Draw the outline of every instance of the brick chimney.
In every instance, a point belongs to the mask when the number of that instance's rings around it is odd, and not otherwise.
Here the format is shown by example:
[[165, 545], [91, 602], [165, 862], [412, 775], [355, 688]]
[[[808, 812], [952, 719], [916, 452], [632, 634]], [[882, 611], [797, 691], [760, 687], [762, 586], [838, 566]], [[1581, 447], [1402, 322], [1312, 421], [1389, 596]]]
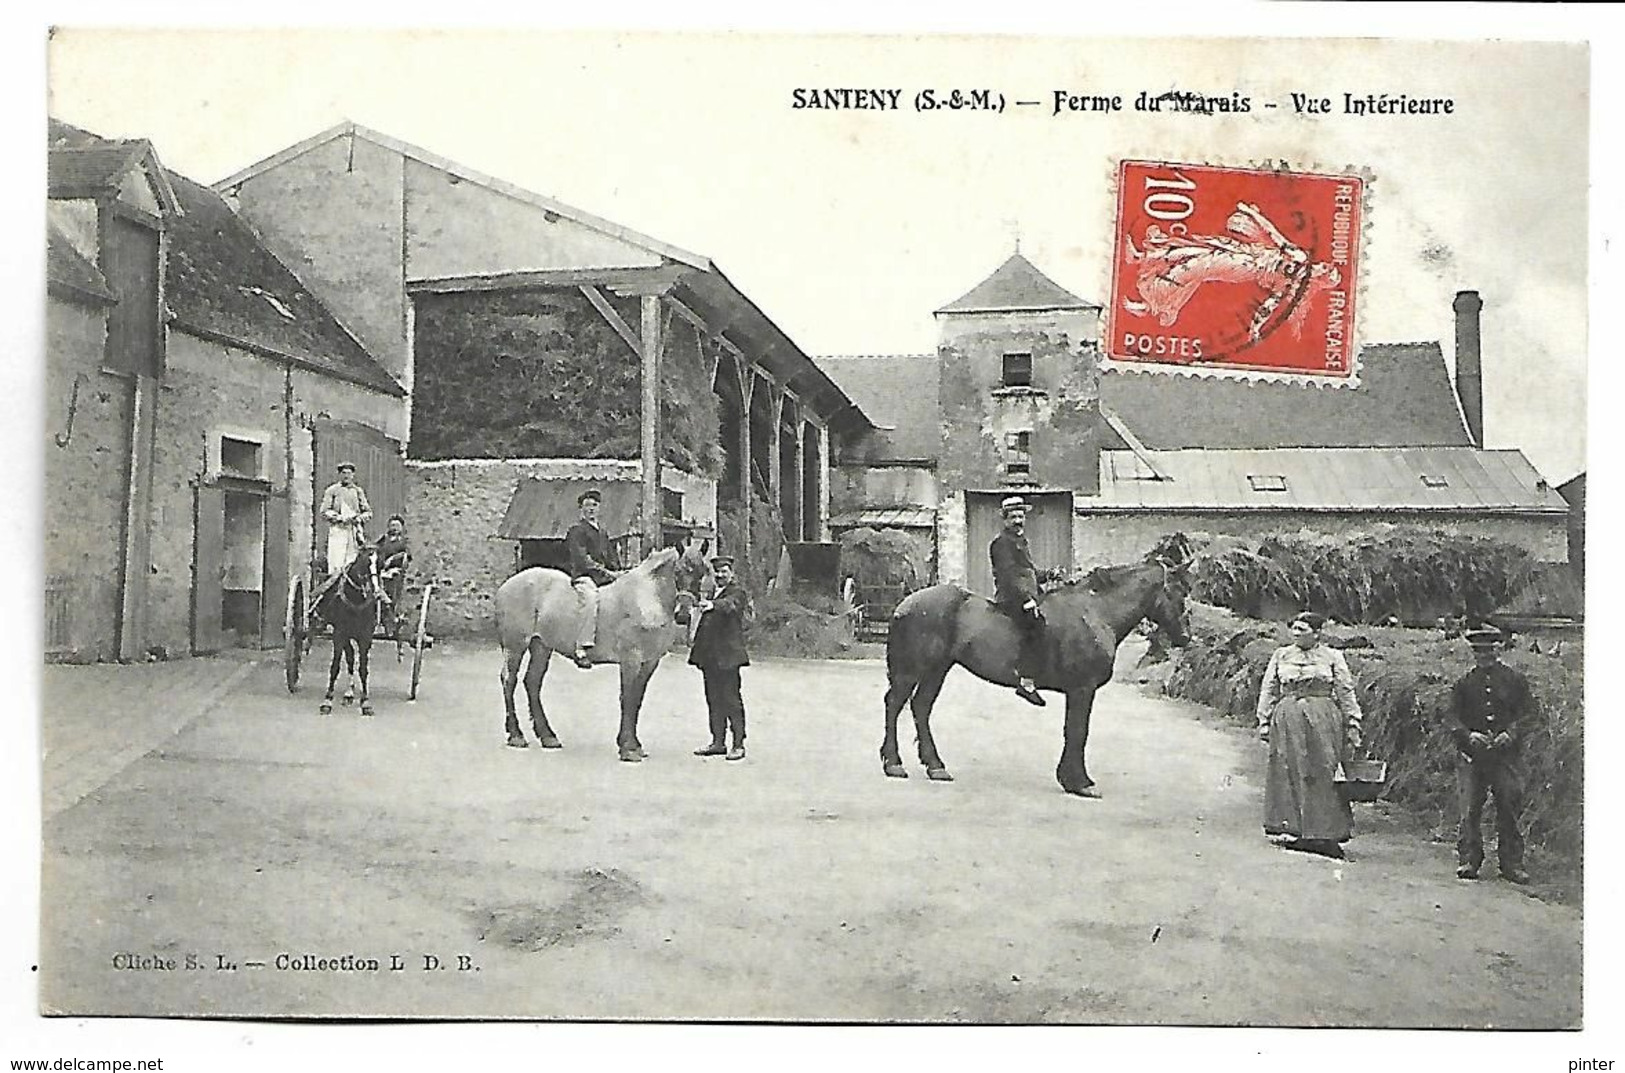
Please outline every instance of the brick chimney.
[[1480, 334], [1480, 313], [1483, 303], [1477, 291], [1461, 291], [1456, 294], [1453, 304], [1455, 315], [1455, 371], [1456, 389], [1470, 438], [1475, 446], [1483, 447], [1483, 409]]

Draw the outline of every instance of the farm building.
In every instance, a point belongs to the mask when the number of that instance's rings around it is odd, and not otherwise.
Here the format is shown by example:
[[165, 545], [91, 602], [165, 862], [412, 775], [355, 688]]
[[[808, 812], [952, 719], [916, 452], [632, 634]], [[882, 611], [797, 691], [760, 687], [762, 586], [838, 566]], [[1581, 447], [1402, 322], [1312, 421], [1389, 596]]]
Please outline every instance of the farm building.
[[[47, 260], [45, 558], [46, 655], [56, 659], [129, 659], [214, 651], [228, 644], [280, 644], [289, 576], [310, 568], [314, 544], [313, 499], [330, 477], [335, 455], [362, 439], [385, 441], [405, 434], [404, 390], [212, 190], [167, 169], [147, 140], [110, 140], [54, 120], [49, 127]], [[392, 490], [380, 487], [377, 504], [387, 510]]]
[[838, 356], [818, 359], [874, 421], [875, 429], [856, 438], [836, 477], [835, 524], [892, 525], [935, 547], [937, 577], [991, 592], [987, 546], [999, 528], [999, 499], [1017, 492], [1033, 503], [1027, 531], [1039, 564], [1090, 566], [1134, 559], [1164, 533], [1179, 530], [1243, 536], [1303, 528], [1332, 533], [1366, 528], [1380, 521], [1411, 521], [1511, 540], [1548, 562], [1567, 559], [1567, 504], [1517, 450], [1483, 450], [1478, 295], [1465, 291], [1455, 299], [1457, 375], [1452, 382], [1439, 343], [1378, 344], [1361, 349], [1359, 385], [1339, 388], [1130, 371], [1102, 364], [1098, 343], [1100, 307], [1064, 290], [1018, 253], [967, 294], [938, 311], [939, 341], [936, 354]]
[[689, 533], [716, 534], [730, 551], [750, 559], [753, 545], [823, 539], [828, 531], [831, 463], [842, 438], [871, 429], [863, 410], [709, 260], [358, 125], [344, 123], [250, 166], [216, 187], [411, 391], [406, 454], [407, 513], [420, 572], [438, 583], [433, 629], [481, 629], [489, 622], [491, 594], [520, 563], [552, 561], [586, 481], [602, 487], [611, 535], [637, 554]]

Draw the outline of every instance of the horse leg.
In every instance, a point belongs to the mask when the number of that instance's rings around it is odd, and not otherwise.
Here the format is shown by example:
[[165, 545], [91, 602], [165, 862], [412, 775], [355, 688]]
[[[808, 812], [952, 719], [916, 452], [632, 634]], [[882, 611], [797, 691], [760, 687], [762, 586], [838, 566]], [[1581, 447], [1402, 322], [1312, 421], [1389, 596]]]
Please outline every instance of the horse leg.
[[938, 753], [930, 727], [930, 718], [933, 706], [942, 688], [950, 663], [927, 672], [921, 679], [910, 701], [916, 730], [919, 759], [926, 768], [928, 778], [935, 781], [952, 781], [952, 777]]
[[1101, 796], [1087, 772], [1085, 754], [1093, 702], [1096, 690], [1092, 688], [1070, 689], [1066, 694], [1066, 709], [1063, 750], [1056, 770], [1057, 780], [1066, 792], [1085, 797], [1097, 798]]
[[547, 720], [541, 698], [541, 690], [544, 677], [549, 667], [551, 652], [540, 639], [532, 637], [529, 644], [529, 658], [524, 681], [533, 732], [543, 748], [552, 749], [562, 748], [561, 743]]
[[336, 681], [340, 668], [342, 659], [340, 641], [335, 637], [333, 647], [333, 653], [330, 665], [328, 686], [320, 710], [321, 714], [331, 714], [333, 707], [333, 699], [336, 685]]
[[617, 742], [620, 760], [628, 762], [640, 762], [646, 755], [637, 736], [637, 724], [642, 701], [649, 681], [658, 663], [657, 658], [643, 664], [622, 664], [620, 697], [621, 719]]
[[910, 676], [898, 674], [891, 677], [885, 696], [885, 733], [880, 751], [884, 773], [887, 777], [908, 778], [907, 772], [901, 759], [898, 737], [898, 724], [901, 712], [918, 685], [918, 679]]
[[347, 686], [342, 698], [342, 703], [347, 706], [354, 704], [356, 690], [355, 675], [355, 640], [347, 635], [342, 642], [347, 680]]
[[504, 662], [501, 677], [506, 719], [507, 746], [525, 749], [528, 745], [517, 719], [514, 694], [519, 677], [520, 664], [526, 659], [527, 648], [520, 647], [504, 646]]
[[371, 637], [358, 640], [359, 656], [360, 698], [360, 714], [365, 717], [374, 716], [374, 710], [370, 703], [368, 684]]

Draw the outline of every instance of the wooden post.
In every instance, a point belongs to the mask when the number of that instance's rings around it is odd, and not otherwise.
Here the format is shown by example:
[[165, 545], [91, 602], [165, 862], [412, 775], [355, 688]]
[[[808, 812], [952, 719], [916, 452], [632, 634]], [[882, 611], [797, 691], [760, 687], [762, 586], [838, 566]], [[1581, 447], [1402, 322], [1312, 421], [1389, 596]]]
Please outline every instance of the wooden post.
[[827, 540], [830, 496], [829, 480], [830, 468], [830, 439], [827, 425], [817, 424], [818, 474], [818, 504], [814, 534], [814, 540]]
[[751, 561], [751, 526], [753, 493], [752, 474], [753, 460], [752, 455], [751, 412], [755, 381], [754, 374], [743, 355], [736, 357], [736, 371], [740, 385], [741, 417], [739, 425], [740, 476], [740, 548], [728, 550], [738, 558], [742, 576]]
[[786, 402], [786, 395], [777, 383], [770, 383], [772, 388], [769, 398], [770, 404], [769, 408], [772, 433], [771, 450], [768, 460], [768, 499], [781, 515], [781, 534], [786, 539], [790, 538], [784, 527], [782, 487], [782, 449], [783, 433], [782, 429], [783, 409]]
[[810, 522], [807, 516], [805, 489], [805, 424], [799, 413], [794, 413], [795, 431], [794, 471], [792, 484], [796, 509], [796, 539], [802, 541], [814, 539], [815, 522]]
[[643, 531], [642, 553], [645, 557], [661, 545], [662, 497], [660, 443], [660, 396], [662, 345], [662, 320], [659, 296], [646, 294], [641, 297], [641, 438], [640, 451], [642, 478], [641, 522]]

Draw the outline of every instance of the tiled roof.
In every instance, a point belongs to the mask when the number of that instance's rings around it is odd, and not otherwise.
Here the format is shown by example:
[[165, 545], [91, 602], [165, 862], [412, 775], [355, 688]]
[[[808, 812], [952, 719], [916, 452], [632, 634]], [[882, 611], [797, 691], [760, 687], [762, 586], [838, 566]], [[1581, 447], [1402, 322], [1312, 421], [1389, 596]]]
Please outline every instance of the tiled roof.
[[100, 271], [88, 260], [82, 256], [63, 232], [53, 224], [49, 224], [47, 240], [47, 280], [49, 288], [60, 293], [66, 291], [70, 296], [102, 303], [113, 303], [117, 300]]
[[854, 401], [878, 428], [865, 439], [866, 457], [873, 462], [935, 461], [939, 451], [938, 386], [940, 365], [936, 354], [858, 355], [819, 356], [815, 363]]
[[[166, 221], [168, 244], [164, 299], [174, 315], [174, 327], [200, 336], [289, 359], [322, 372], [399, 396], [406, 392], [337, 321], [332, 314], [258, 238], [214, 190], [171, 171], [163, 171], [182, 210]], [[112, 142], [54, 119], [50, 125], [52, 154], [117, 146], [147, 146], [144, 142]]]
[[943, 313], [1062, 310], [1067, 309], [1099, 309], [1099, 305], [1081, 299], [1047, 277], [1020, 253], [1016, 253], [984, 280], [966, 294], [937, 311]]
[[596, 481], [567, 479], [559, 480], [531, 477], [520, 481], [497, 531], [496, 536], [507, 539], [562, 539], [581, 515], [576, 497], [589, 488], [598, 488], [602, 497], [599, 516], [600, 528], [613, 539], [641, 530], [641, 484], [633, 480]]
[[[1563, 514], [1567, 509], [1562, 497], [1543, 480], [1519, 450], [1483, 450], [1467, 447], [1380, 448], [1376, 447], [1152, 451], [1144, 458], [1130, 451], [1102, 452], [1100, 494], [1085, 501], [1091, 510], [1140, 510], [1462, 511]], [[1149, 462], [1170, 479], [1155, 480]]]
[[[1361, 349], [1357, 387], [1315, 387], [1277, 381], [1246, 381], [1107, 368], [1101, 379], [1101, 404], [1115, 413], [1143, 444], [1152, 449], [1219, 448], [1418, 446], [1471, 446], [1438, 342], [1369, 345]], [[1126, 447], [1115, 434], [1107, 434], [1106, 447]]]
[[138, 156], [145, 151], [146, 143], [135, 141], [104, 141], [99, 144], [71, 147], [52, 147], [48, 153], [48, 196], [52, 198], [89, 198], [113, 190]]

